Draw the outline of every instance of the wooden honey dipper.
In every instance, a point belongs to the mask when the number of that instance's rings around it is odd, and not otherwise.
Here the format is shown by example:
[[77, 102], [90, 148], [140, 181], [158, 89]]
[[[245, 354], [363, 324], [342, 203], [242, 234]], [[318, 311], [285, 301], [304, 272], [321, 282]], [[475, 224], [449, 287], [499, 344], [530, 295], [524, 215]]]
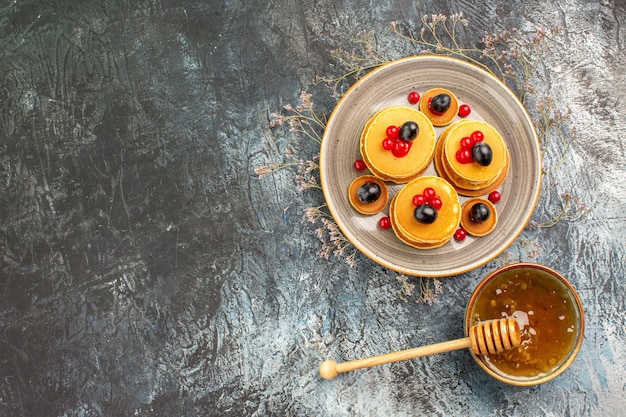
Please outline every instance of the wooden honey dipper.
[[337, 363], [331, 360], [327, 360], [322, 363], [319, 371], [322, 378], [329, 380], [335, 378], [339, 374], [358, 369], [396, 362], [470, 347], [475, 355], [496, 354], [520, 345], [521, 341], [521, 332], [517, 321], [513, 318], [482, 321], [469, 329], [469, 337], [434, 344], [350, 361], [341, 363]]

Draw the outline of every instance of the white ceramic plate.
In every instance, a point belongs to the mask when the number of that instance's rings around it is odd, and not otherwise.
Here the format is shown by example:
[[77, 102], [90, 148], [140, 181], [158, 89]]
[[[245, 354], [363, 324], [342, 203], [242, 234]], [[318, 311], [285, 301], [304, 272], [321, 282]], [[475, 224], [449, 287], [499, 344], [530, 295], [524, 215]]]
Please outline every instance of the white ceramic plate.
[[[539, 197], [541, 176], [541, 160], [539, 143], [531, 120], [516, 96], [499, 80], [478, 67], [456, 59], [436, 56], [421, 56], [398, 60], [382, 66], [363, 77], [342, 97], [330, 117], [321, 143], [320, 164], [321, 184], [330, 213], [345, 236], [357, 249], [376, 262], [388, 268], [404, 274], [427, 277], [443, 277], [461, 274], [485, 264], [496, 257], [512, 244], [528, 223]], [[389, 213], [387, 209], [378, 215], [364, 216], [355, 211], [348, 201], [347, 191], [352, 179], [370, 172], [358, 172], [353, 167], [354, 161], [361, 158], [359, 151], [359, 140], [364, 125], [377, 110], [394, 105], [408, 105], [407, 94], [414, 89], [421, 94], [434, 87], [446, 88], [453, 92], [461, 103], [468, 103], [472, 109], [471, 118], [484, 120], [498, 129], [505, 141], [511, 158], [509, 174], [499, 189], [503, 199], [497, 204], [498, 222], [496, 229], [486, 237], [469, 237], [459, 244], [453, 239], [440, 248], [424, 250], [416, 249], [401, 242], [391, 229], [385, 230], [378, 227], [378, 220]], [[424, 175], [437, 175], [432, 163]], [[390, 185], [391, 197], [402, 185]]]

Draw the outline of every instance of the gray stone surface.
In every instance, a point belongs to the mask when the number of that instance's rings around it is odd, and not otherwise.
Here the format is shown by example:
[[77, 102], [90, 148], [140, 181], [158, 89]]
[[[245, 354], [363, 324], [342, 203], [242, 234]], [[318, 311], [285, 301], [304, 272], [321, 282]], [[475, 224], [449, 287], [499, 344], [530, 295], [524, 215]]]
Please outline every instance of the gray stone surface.
[[[53, 2], [0, 1], [0, 416], [258, 416], [275, 415], [298, 416], [620, 416], [626, 407], [625, 224], [626, 4], [622, 1], [413, 1], [365, 2], [353, 0], [293, 1], [67, 1]], [[319, 112], [329, 113], [337, 101], [322, 86], [313, 86], [314, 77], [340, 74], [330, 50], [352, 48], [355, 35], [365, 29], [376, 32], [377, 47], [392, 59], [416, 53], [387, 30], [391, 21], [418, 27], [422, 15], [463, 13], [470, 23], [459, 35], [461, 41], [476, 45], [487, 31], [559, 25], [563, 31], [549, 47], [534, 81], [537, 90], [554, 98], [555, 109], [573, 111], [566, 130], [577, 134], [559, 169], [551, 173], [533, 220], [541, 223], [559, 211], [563, 193], [571, 192], [594, 209], [580, 220], [559, 222], [553, 228], [527, 229], [504, 257], [462, 276], [442, 279], [443, 291], [435, 305], [399, 300], [397, 275], [360, 256], [352, 269], [340, 258], [321, 259], [314, 226], [303, 219], [304, 208], [324, 203], [319, 190], [298, 191], [293, 168], [259, 179], [254, 168], [272, 161], [286, 161], [286, 149], [312, 157], [318, 145], [280, 129], [266, 130], [272, 112], [296, 101], [302, 89], [314, 92]], [[531, 388], [512, 388], [489, 378], [464, 350], [350, 373], [330, 382], [320, 379], [317, 366], [325, 359], [347, 360], [460, 337], [465, 303], [480, 278], [507, 259], [531, 260], [549, 265], [569, 276], [586, 306], [587, 336], [576, 362], [555, 381]], [[565, 148], [557, 141], [546, 149], [547, 169], [555, 166]]]

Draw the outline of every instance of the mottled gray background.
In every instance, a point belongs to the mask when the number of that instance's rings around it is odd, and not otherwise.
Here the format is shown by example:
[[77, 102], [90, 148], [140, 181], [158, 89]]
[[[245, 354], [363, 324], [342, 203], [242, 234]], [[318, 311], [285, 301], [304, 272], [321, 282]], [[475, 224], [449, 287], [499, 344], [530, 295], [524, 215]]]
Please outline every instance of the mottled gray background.
[[[0, 415], [5, 416], [545, 416], [620, 416], [626, 408], [625, 260], [626, 6], [624, 0], [458, 1], [257, 0], [251, 1], [149, 0], [61, 1], [1, 0], [0, 15]], [[338, 258], [321, 259], [314, 226], [302, 219], [304, 208], [324, 203], [319, 190], [298, 191], [293, 168], [259, 179], [254, 168], [272, 161], [285, 162], [287, 148], [312, 158], [317, 144], [289, 134], [286, 129], [266, 130], [271, 113], [296, 100], [302, 89], [314, 92], [319, 112], [329, 114], [337, 100], [313, 81], [315, 77], [341, 74], [329, 52], [337, 48], [351, 50], [356, 33], [367, 28], [377, 33], [377, 47], [392, 59], [416, 53], [387, 30], [391, 20], [418, 27], [423, 14], [462, 12], [470, 23], [458, 36], [470, 46], [479, 43], [485, 31], [560, 25], [563, 33], [549, 46], [535, 81], [537, 90], [554, 98], [556, 109], [573, 111], [566, 131], [578, 133], [559, 170], [552, 174], [533, 219], [540, 223], [560, 211], [560, 195], [571, 191], [594, 210], [577, 221], [563, 221], [551, 228], [526, 230], [504, 257], [465, 275], [443, 279], [437, 305], [399, 300], [397, 275], [360, 256], [354, 269]], [[508, 259], [532, 260], [552, 266], [567, 275], [578, 290], [586, 309], [587, 329], [585, 342], [575, 363], [555, 381], [531, 388], [516, 388], [493, 381], [464, 350], [350, 373], [332, 381], [320, 380], [317, 367], [326, 358], [345, 360], [461, 337], [465, 303], [480, 278]], [[547, 151], [547, 164], [553, 163], [564, 150], [557, 140]]]

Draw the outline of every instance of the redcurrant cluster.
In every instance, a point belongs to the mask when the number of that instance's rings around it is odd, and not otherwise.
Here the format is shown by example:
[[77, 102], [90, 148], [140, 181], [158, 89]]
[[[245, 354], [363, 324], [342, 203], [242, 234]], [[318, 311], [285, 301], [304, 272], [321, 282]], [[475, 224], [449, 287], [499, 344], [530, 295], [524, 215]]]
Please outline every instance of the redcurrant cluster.
[[433, 223], [437, 218], [438, 212], [442, 207], [443, 204], [441, 199], [433, 188], [428, 187], [423, 190], [422, 194], [416, 194], [412, 200], [414, 207], [415, 205], [414, 216], [417, 221], [421, 223], [428, 224]]
[[484, 134], [480, 131], [474, 131], [469, 137], [465, 137], [461, 139], [460, 144], [460, 148], [456, 154], [456, 160], [462, 164], [466, 164], [474, 162], [473, 150], [475, 145], [483, 141], [484, 139]]
[[412, 142], [417, 136], [419, 132], [419, 126], [414, 121], [407, 121], [400, 127], [391, 125], [386, 128], [386, 137], [381, 144], [383, 148], [392, 152], [395, 157], [403, 157], [407, 155], [411, 148]]
[[392, 152], [394, 156], [399, 157], [403, 157], [407, 155], [411, 147], [411, 143], [404, 141], [399, 138], [399, 128], [396, 126], [389, 126], [386, 130], [386, 138], [383, 140], [382, 145], [384, 149]]
[[412, 201], [415, 206], [419, 206], [419, 205], [427, 203], [434, 207], [436, 210], [440, 210], [443, 204], [441, 198], [437, 195], [435, 189], [428, 187], [423, 190], [422, 194], [418, 194], [414, 195]]

